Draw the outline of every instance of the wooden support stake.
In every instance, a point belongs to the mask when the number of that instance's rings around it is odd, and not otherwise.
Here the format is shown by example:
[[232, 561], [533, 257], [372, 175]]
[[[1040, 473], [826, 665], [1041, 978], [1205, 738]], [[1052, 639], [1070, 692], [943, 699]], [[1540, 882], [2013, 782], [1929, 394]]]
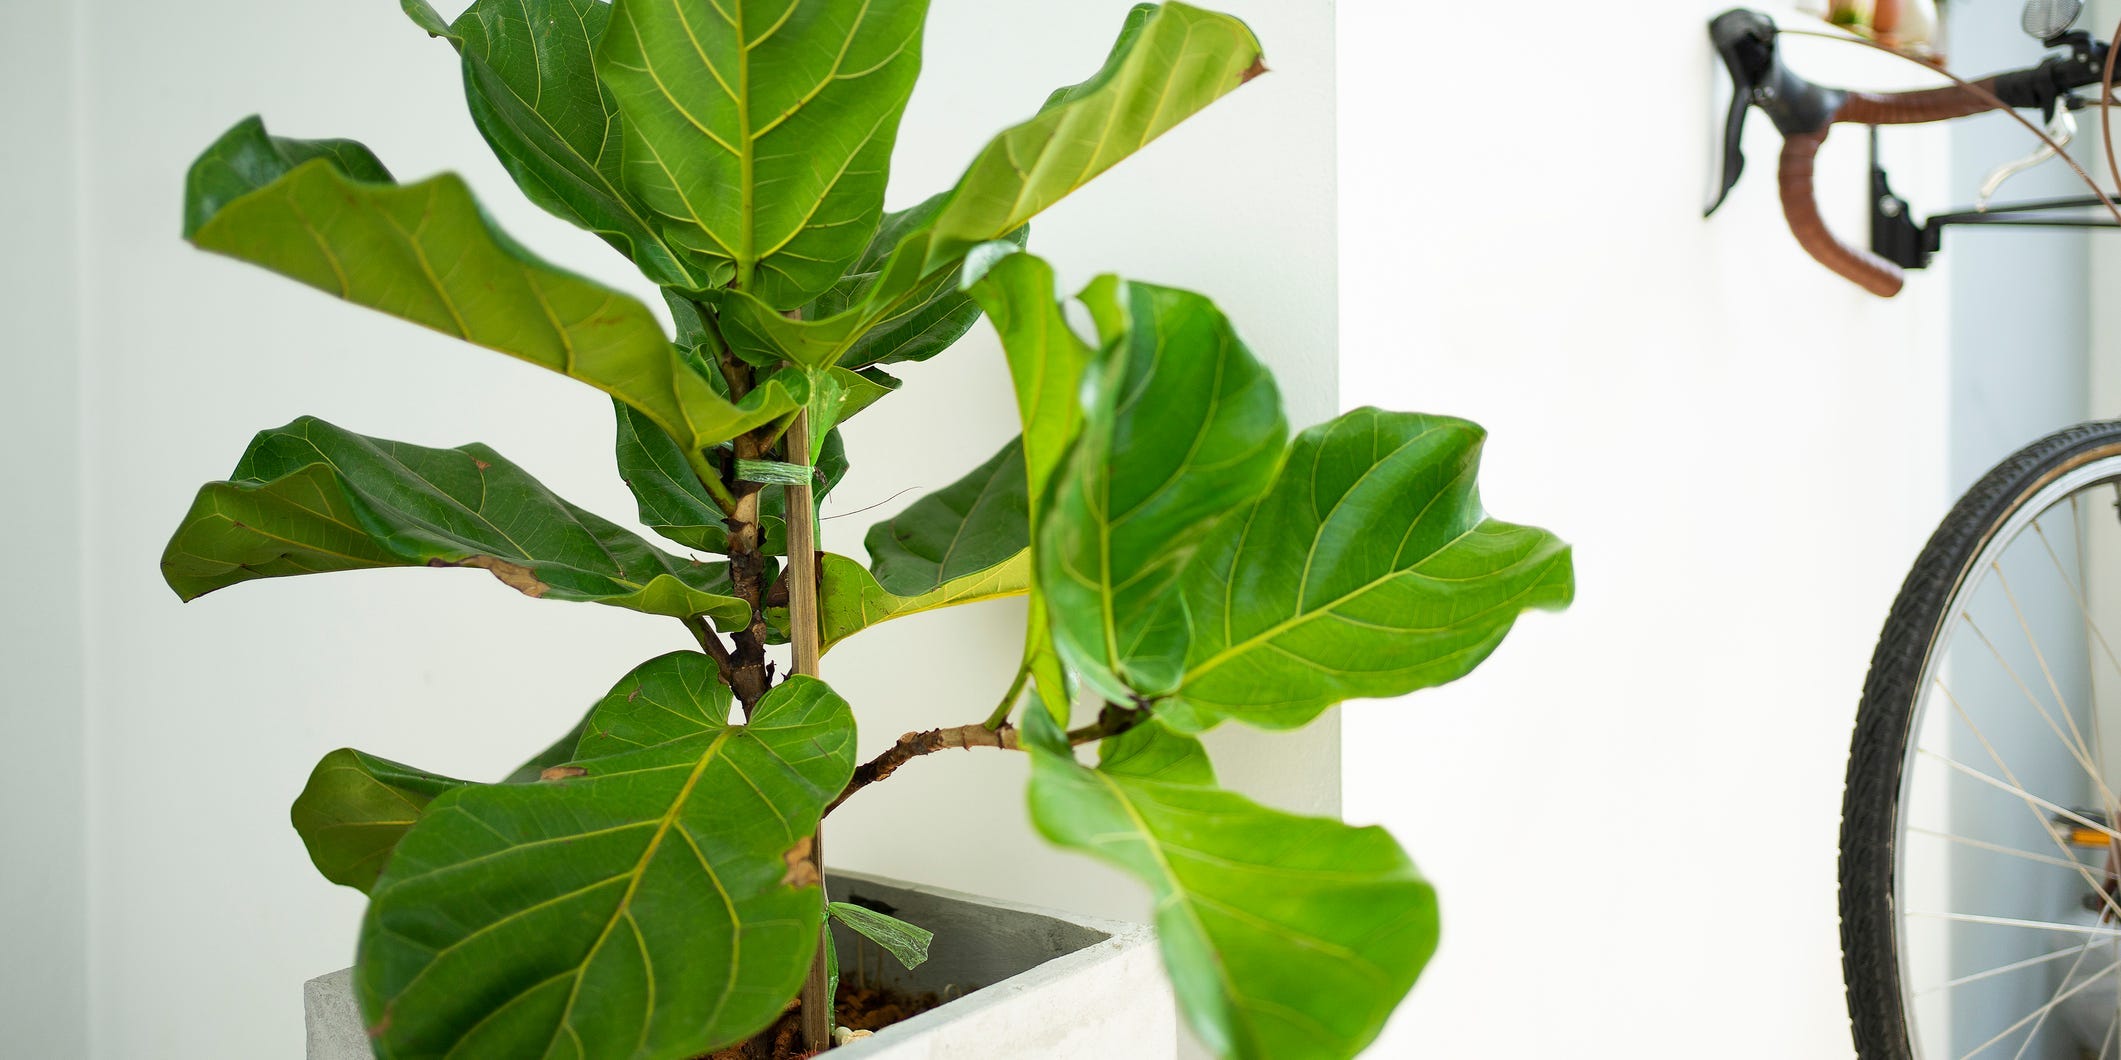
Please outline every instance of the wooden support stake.
[[[811, 480], [785, 486], [785, 518], [788, 553], [787, 576], [792, 663], [792, 673], [819, 677], [820, 655], [815, 505]], [[834, 1001], [830, 994], [825, 950], [829, 921], [821, 922], [819, 945], [801, 996], [801, 1020], [805, 1046], [812, 1050], [829, 1049], [834, 1021]], [[799, 412], [785, 437], [788, 463], [811, 465], [808, 412]], [[823, 885], [822, 826], [810, 847], [811, 863]]]

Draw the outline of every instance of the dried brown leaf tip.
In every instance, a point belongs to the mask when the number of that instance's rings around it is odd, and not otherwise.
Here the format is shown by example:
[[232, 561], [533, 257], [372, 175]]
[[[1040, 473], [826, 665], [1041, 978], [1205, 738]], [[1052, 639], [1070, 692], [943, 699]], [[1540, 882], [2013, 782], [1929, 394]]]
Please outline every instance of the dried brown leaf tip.
[[506, 585], [533, 598], [540, 598], [551, 588], [541, 581], [529, 567], [489, 556], [475, 555], [456, 563], [439, 559], [431, 560], [429, 566], [450, 566], [473, 567], [487, 570]]
[[588, 771], [583, 767], [571, 765], [561, 765], [547, 768], [540, 772], [539, 780], [549, 782], [570, 779], [587, 775]]
[[813, 838], [805, 836], [783, 854], [786, 870], [780, 882], [783, 886], [802, 887], [814, 886], [821, 882], [816, 866], [812, 860]]
[[1256, 56], [1252, 64], [1240, 76], [1240, 84], [1244, 84], [1269, 71], [1264, 61], [1264, 55]]

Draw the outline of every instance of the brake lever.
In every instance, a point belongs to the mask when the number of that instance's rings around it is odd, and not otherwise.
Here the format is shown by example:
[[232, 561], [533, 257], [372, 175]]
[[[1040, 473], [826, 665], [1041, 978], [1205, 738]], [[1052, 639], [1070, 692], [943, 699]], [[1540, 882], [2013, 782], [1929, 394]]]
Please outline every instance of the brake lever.
[[2027, 157], [1999, 166], [1991, 172], [1979, 189], [1974, 206], [1975, 211], [1985, 213], [1993, 197], [2009, 179], [2057, 156], [2056, 146], [2067, 147], [2077, 132], [2076, 120], [2069, 106], [2056, 107], [2047, 127], [2047, 133], [2053, 144], [2043, 143]]
[[1713, 182], [1706, 216], [1715, 213], [1739, 178], [1744, 164], [1742, 149], [1743, 124], [1748, 110], [1758, 106], [1785, 137], [1816, 132], [1832, 123], [1845, 98], [1844, 92], [1811, 84], [1784, 66], [1776, 50], [1776, 24], [1762, 12], [1736, 8], [1718, 16], [1710, 22], [1709, 33], [1713, 45], [1731, 79], [1733, 91], [1725, 126], [1720, 161], [1722, 170], [1720, 185]]
[[1714, 187], [1703, 217], [1713, 216], [1740, 179], [1745, 163], [1742, 146], [1745, 119], [1753, 104], [1758, 85], [1757, 63], [1741, 51], [1741, 42], [1757, 33], [1757, 27], [1738, 12], [1731, 12], [1711, 23], [1712, 43], [1730, 80], [1730, 99], [1723, 123], [1723, 138], [1718, 170], [1721, 178]]

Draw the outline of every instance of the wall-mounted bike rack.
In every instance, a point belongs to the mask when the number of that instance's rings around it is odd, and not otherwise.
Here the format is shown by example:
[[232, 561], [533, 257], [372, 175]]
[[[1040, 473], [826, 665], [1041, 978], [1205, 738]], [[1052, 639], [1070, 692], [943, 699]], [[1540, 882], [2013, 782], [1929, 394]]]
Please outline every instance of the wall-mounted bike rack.
[[1880, 158], [1877, 128], [1870, 132], [1870, 244], [1872, 252], [1906, 269], [1924, 269], [1941, 247], [1944, 228], [1955, 226], [1992, 226], [2034, 228], [2121, 228], [2110, 214], [2067, 216], [2068, 212], [2104, 208], [2100, 198], [2088, 196], [2033, 200], [1992, 205], [1985, 209], [1960, 210], [1932, 215], [1918, 224], [1907, 201], [1894, 192]]
[[[2102, 84], [2109, 45], [2069, 26], [2083, 9], [2081, 1], [2028, 4], [2024, 28], [2046, 46], [2063, 50], [2034, 66], [1998, 73], [1976, 82], [1908, 92], [1867, 92], [1815, 84], [1796, 74], [1781, 60], [1774, 21], [1760, 12], [1739, 8], [1719, 14], [1709, 25], [1710, 38], [1728, 76], [1728, 104], [1713, 166], [1708, 215], [1718, 210], [1744, 171], [1742, 128], [1750, 111], [1760, 109], [1785, 139], [1777, 175], [1785, 214], [1800, 245], [1820, 263], [1877, 296], [1890, 297], [1901, 291], [1905, 270], [1925, 268], [1941, 247], [1944, 229], [1956, 226], [2077, 229], [2121, 227], [2111, 209], [2092, 214], [2107, 203], [2098, 195], [1995, 203], [1989, 200], [2005, 181], [2065, 149], [2076, 112], [2098, 105], [2076, 90]], [[2051, 124], [2042, 151], [1995, 170], [1975, 206], [1916, 219], [1909, 203], [1894, 191], [1879, 152], [1877, 127], [1934, 123], [1986, 113], [1998, 106], [2039, 111]], [[1817, 153], [1836, 123], [1870, 126], [1869, 225], [1868, 247], [1837, 239], [1826, 225], [1813, 192]]]

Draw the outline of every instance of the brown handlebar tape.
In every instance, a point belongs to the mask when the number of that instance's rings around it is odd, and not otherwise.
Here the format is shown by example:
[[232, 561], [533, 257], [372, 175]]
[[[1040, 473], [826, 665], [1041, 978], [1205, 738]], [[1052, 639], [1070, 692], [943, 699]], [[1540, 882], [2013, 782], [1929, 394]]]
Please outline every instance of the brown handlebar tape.
[[1834, 120], [1838, 122], [1874, 125], [1920, 124], [1968, 116], [1992, 109], [1995, 87], [1995, 77], [1972, 83], [1977, 91], [1956, 84], [1927, 90], [1892, 93], [1850, 92]]
[[1903, 287], [1904, 273], [1899, 267], [1863, 249], [1847, 245], [1832, 234], [1820, 214], [1813, 191], [1814, 164], [1818, 148], [1825, 140], [1826, 131], [1787, 136], [1778, 171], [1782, 206], [1791, 231], [1801, 247], [1821, 264], [1878, 297], [1893, 297]]
[[[1779, 163], [1780, 194], [1787, 223], [1800, 246], [1823, 266], [1879, 297], [1893, 297], [1904, 287], [1903, 269], [1866, 249], [1843, 242], [1831, 233], [1819, 212], [1813, 187], [1816, 155], [1831, 127], [1831, 123], [1815, 132], [1787, 136]], [[1975, 91], [1959, 85], [1902, 93], [1849, 93], [1832, 121], [1871, 125], [1921, 124], [1978, 114], [1993, 108], [1994, 78], [1975, 83]]]

